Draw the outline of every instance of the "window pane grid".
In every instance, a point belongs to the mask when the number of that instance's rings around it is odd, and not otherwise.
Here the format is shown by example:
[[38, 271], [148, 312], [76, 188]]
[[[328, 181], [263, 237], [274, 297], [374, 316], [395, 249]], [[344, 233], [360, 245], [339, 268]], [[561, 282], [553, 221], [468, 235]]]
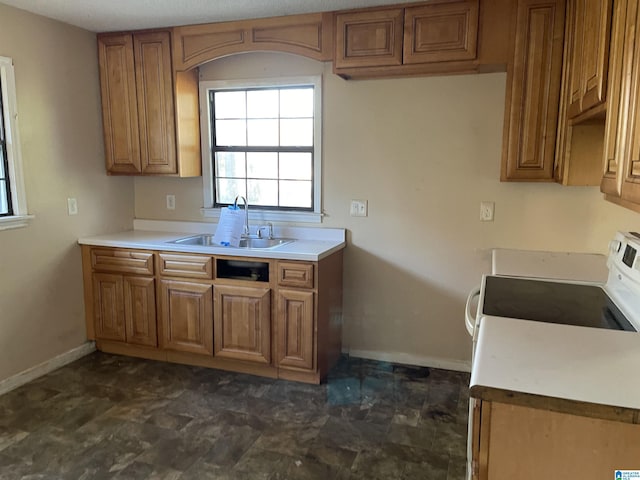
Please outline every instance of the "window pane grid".
[[0, 217], [13, 215], [13, 211], [9, 178], [9, 171], [7, 150], [6, 143], [6, 135], [4, 117], [5, 119], [5, 112], [2, 94], [1, 95], [2, 89], [1, 78], [0, 81]]
[[[211, 116], [215, 206], [219, 207], [231, 204], [237, 195], [245, 196], [252, 206], [259, 208], [313, 211], [314, 98], [312, 86], [211, 90], [209, 96]], [[236, 161], [230, 168], [229, 159], [225, 154], [242, 155], [242, 160]], [[285, 162], [281, 154], [289, 155]], [[287, 168], [283, 172], [283, 162]]]

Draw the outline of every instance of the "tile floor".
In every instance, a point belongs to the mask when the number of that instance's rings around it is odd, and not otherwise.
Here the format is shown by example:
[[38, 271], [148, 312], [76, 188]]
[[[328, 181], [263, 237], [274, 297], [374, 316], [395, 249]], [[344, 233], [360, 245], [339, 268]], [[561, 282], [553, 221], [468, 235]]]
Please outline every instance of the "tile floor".
[[95, 353], [0, 397], [0, 480], [103, 479], [165, 480], [252, 479], [390, 480], [395, 479], [462, 480], [464, 476], [469, 374], [435, 369], [403, 367], [386, 363], [343, 357], [324, 385], [315, 386], [194, 367]]

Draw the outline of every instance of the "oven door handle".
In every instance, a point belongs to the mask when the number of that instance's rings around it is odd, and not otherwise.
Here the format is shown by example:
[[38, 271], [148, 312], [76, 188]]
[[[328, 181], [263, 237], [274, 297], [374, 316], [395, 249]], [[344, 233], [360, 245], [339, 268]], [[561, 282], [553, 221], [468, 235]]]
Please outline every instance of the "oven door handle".
[[472, 303], [475, 298], [480, 296], [481, 287], [479, 286], [473, 289], [469, 294], [466, 302], [465, 309], [465, 325], [469, 335], [473, 337], [476, 323], [476, 319], [474, 318], [472, 313], [471, 308]]

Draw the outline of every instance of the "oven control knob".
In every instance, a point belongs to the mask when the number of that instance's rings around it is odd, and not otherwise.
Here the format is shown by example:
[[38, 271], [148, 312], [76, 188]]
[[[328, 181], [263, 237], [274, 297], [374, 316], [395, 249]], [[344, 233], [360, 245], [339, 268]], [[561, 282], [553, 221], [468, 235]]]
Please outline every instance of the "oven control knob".
[[609, 248], [611, 252], [615, 253], [619, 252], [622, 244], [621, 243], [619, 240], [612, 240], [609, 245]]

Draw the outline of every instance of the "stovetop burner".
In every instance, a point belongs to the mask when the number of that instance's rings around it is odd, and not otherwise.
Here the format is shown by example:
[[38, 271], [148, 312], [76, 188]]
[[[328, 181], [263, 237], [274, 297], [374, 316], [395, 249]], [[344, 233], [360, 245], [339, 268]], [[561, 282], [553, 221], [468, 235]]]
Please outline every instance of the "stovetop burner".
[[482, 313], [487, 315], [570, 325], [619, 330], [636, 331], [601, 286], [544, 281], [522, 278], [487, 276], [486, 280]]

